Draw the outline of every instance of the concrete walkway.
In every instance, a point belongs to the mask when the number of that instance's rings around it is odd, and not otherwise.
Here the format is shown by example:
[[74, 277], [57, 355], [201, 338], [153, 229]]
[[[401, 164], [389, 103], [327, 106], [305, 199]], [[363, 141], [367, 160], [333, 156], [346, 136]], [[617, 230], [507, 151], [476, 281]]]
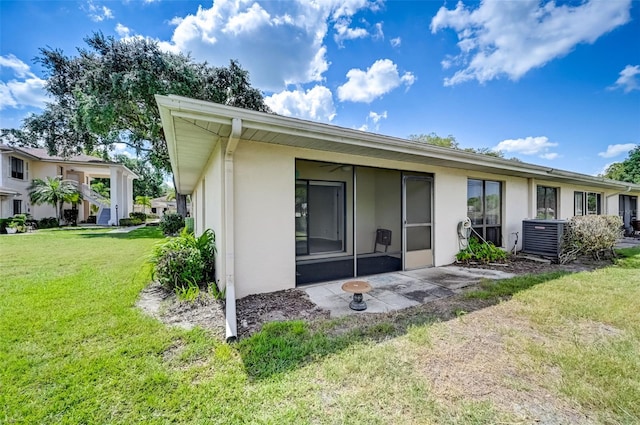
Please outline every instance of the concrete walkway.
[[615, 247], [617, 249], [640, 247], [640, 237], [622, 237], [617, 243]]
[[106, 233], [128, 233], [132, 231], [146, 226], [146, 224], [142, 224], [140, 225], [124, 227], [119, 227], [115, 229], [108, 232]]
[[[479, 283], [481, 279], [503, 279], [513, 277], [513, 274], [494, 270], [476, 269], [470, 269], [453, 266], [444, 266], [410, 271], [396, 272], [359, 278], [346, 279], [312, 285], [302, 288], [314, 303], [320, 307], [329, 310], [331, 317], [339, 317], [352, 314], [373, 313], [381, 313], [399, 310], [438, 299], [448, 297], [460, 292], [466, 287]], [[374, 288], [363, 296], [368, 308], [363, 312], [358, 312], [350, 309], [351, 294], [344, 292], [341, 288], [342, 284], [349, 280], [365, 280]]]

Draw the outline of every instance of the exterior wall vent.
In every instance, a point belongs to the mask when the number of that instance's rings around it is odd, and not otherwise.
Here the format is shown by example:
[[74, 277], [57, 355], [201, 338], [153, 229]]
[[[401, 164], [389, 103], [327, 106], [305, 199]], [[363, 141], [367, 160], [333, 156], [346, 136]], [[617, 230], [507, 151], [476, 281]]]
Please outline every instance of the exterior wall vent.
[[532, 219], [530, 220], [523, 220], [523, 247], [522, 252], [532, 254], [558, 259], [561, 251], [562, 239], [565, 227], [566, 220], [540, 220]]

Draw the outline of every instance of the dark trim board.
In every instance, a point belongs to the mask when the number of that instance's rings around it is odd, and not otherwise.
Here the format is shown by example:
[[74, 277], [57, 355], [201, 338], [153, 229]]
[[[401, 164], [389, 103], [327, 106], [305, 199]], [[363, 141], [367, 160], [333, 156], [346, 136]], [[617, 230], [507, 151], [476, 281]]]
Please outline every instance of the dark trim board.
[[[305, 261], [299, 261], [296, 265], [296, 285], [301, 285], [341, 279], [346, 279], [354, 277], [354, 262], [352, 257], [341, 257], [321, 260]], [[358, 258], [358, 276], [366, 276], [402, 270], [402, 260], [400, 256], [380, 255], [375, 256]]]

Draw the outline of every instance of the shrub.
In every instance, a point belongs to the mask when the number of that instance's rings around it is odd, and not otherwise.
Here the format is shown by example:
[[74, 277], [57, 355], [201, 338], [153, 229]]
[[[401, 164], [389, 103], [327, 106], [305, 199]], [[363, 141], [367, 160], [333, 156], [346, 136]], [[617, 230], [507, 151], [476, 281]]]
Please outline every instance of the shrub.
[[128, 216], [132, 219], [137, 219], [143, 222], [146, 221], [148, 215], [143, 212], [131, 212]]
[[38, 228], [42, 229], [46, 229], [50, 228], [59, 227], [59, 222], [57, 218], [53, 217], [42, 218], [38, 223]]
[[185, 230], [190, 233], [193, 233], [195, 230], [195, 225], [194, 218], [192, 217], [186, 217], [185, 220]]
[[20, 226], [23, 226], [25, 223], [26, 219], [26, 215], [24, 214], [17, 214], [10, 218], [10, 222], [15, 223]]
[[183, 217], [178, 214], [167, 214], [162, 217], [159, 225], [164, 235], [174, 235], [178, 233], [185, 225]]
[[196, 248], [188, 246], [182, 246], [181, 248], [165, 251], [155, 264], [154, 275], [155, 279], [165, 288], [172, 291], [179, 287], [183, 287], [191, 282], [199, 283], [202, 279], [203, 262], [200, 253]]
[[139, 225], [145, 223], [141, 220], [136, 218], [123, 218], [119, 220], [119, 225], [124, 227], [133, 226]]
[[468, 246], [464, 249], [458, 252], [456, 256], [457, 261], [464, 262], [477, 261], [485, 263], [504, 261], [508, 258], [508, 253], [495, 246], [490, 242], [481, 243], [477, 238], [473, 237], [468, 239]]
[[96, 224], [97, 222], [97, 216], [95, 215], [89, 215], [86, 221], [87, 224]]
[[613, 250], [616, 243], [623, 233], [623, 222], [621, 217], [616, 216], [588, 215], [586, 216], [577, 216], [569, 219], [565, 226], [560, 257], [560, 261], [562, 264], [575, 260], [578, 256], [585, 255], [591, 255], [596, 259], [600, 259], [602, 255], [614, 254]]
[[9, 223], [9, 219], [5, 218], [0, 218], [0, 233], [6, 233], [6, 227], [7, 227]]
[[157, 246], [153, 253], [151, 261], [155, 263], [154, 276], [156, 280], [169, 290], [174, 290], [178, 288], [181, 293], [193, 292], [192, 286], [212, 282], [215, 278], [215, 233], [210, 228], [198, 238], [184, 230], [179, 237], [172, 238], [162, 244]]

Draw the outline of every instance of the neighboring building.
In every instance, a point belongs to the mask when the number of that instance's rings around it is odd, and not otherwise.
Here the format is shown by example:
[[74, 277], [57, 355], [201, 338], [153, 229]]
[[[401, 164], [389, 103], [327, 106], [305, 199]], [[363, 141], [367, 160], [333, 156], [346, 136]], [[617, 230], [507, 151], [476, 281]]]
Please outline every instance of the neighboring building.
[[196, 234], [210, 228], [216, 232], [218, 249], [216, 263], [217, 277], [231, 299], [251, 294], [291, 288], [304, 283], [451, 264], [460, 248], [458, 227], [468, 216], [477, 232], [500, 247], [510, 249], [522, 246], [522, 221], [527, 218], [564, 219], [583, 214], [620, 214], [627, 221], [636, 215], [640, 186], [606, 179], [349, 129], [175, 96], [156, 96], [178, 192], [191, 195]]
[[[157, 215], [161, 217], [166, 214], [177, 213], [177, 203], [175, 199], [171, 200], [167, 200], [167, 196], [163, 196], [151, 199], [151, 208], [147, 207], [137, 204], [134, 205], [134, 210], [137, 212], [145, 212], [148, 214], [153, 214]], [[187, 213], [190, 214], [191, 212], [191, 203], [187, 200]]]
[[[138, 176], [121, 164], [109, 162], [96, 157], [85, 155], [78, 155], [67, 158], [48, 155], [45, 149], [37, 148], [14, 147], [0, 144], [0, 219], [19, 214], [29, 214], [36, 219], [56, 216], [55, 207], [46, 204], [40, 205], [31, 204], [27, 190], [33, 179], [59, 176], [75, 182], [83, 196], [83, 200], [78, 206], [78, 221], [85, 220], [89, 217], [91, 204], [98, 206], [98, 223], [105, 225], [117, 225], [119, 218], [128, 217], [133, 210], [133, 196], [132, 183]], [[95, 178], [109, 178], [112, 202], [104, 198], [90, 189], [91, 181]], [[71, 205], [65, 205], [65, 209], [71, 208]]]

